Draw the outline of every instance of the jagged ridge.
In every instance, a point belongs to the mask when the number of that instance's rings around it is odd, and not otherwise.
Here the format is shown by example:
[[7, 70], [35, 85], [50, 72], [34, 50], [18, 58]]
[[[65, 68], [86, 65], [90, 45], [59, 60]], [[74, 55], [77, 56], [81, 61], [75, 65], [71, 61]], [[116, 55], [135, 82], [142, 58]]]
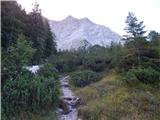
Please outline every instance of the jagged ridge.
[[96, 45], [105, 46], [109, 46], [111, 43], [111, 41], [116, 42], [120, 42], [121, 36], [114, 32], [109, 28], [102, 25], [99, 25], [92, 22], [87, 18], [78, 19], [71, 16], [68, 16], [68, 17], [61, 21], [49, 21], [52, 32], [55, 34], [56, 38], [57, 46], [57, 50], [69, 50], [74, 49], [76, 50], [82, 47], [84, 47], [86, 48], [90, 46]]

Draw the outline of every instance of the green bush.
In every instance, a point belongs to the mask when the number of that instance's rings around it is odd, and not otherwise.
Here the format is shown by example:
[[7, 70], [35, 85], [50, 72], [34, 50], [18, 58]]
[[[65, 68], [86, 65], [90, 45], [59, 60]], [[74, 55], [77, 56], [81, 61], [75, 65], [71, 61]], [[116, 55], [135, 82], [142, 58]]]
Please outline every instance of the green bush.
[[43, 75], [41, 72], [41, 75], [34, 75], [28, 72], [24, 72], [24, 73], [18, 76], [17, 77], [15, 80], [6, 80], [4, 85], [2, 87], [2, 101], [3, 115], [9, 116], [13, 116], [17, 114], [22, 111], [37, 111], [46, 110], [55, 104], [58, 99], [59, 91], [59, 85], [57, 77], [58, 76], [54, 73], [53, 73], [46, 77], [46, 75]]
[[130, 69], [129, 71], [125, 73], [122, 79], [128, 83], [132, 83], [138, 80], [139, 81], [143, 83], [150, 84], [154, 84], [158, 82], [160, 82], [160, 73], [152, 68], [139, 68], [141, 67], [134, 69]]
[[138, 82], [138, 80], [134, 73], [131, 71], [129, 71], [125, 73], [122, 78], [123, 81], [129, 84], [132, 84]]
[[57, 73], [54, 68], [50, 65], [49, 64], [43, 65], [36, 75], [35, 75], [28, 71], [24, 69], [24, 66], [27, 66], [35, 51], [36, 50], [31, 47], [31, 43], [25, 40], [24, 36], [23, 35], [19, 35], [18, 39], [14, 45], [10, 46], [6, 52], [3, 51], [2, 58], [2, 84], [1, 88], [2, 102], [2, 119], [6, 119], [8, 120], [12, 119], [12, 117], [19, 115], [20, 112], [36, 112], [49, 110], [49, 108], [53, 107], [58, 99], [59, 91], [59, 86], [58, 77]]
[[82, 64], [84, 67], [84, 68], [89, 69], [96, 72], [101, 72], [105, 70], [109, 65], [110, 63], [110, 59], [109, 61], [106, 57], [106, 59], [102, 58], [97, 58], [97, 56], [93, 57], [95, 58], [88, 58], [84, 60]]
[[136, 55], [131, 53], [130, 54], [124, 55], [122, 57], [119, 61], [118, 66], [117, 66], [119, 70], [123, 72], [124, 71], [129, 71], [127, 70], [132, 69], [133, 66], [138, 66], [138, 60]]
[[52, 76], [56, 78], [57, 79], [58, 79], [58, 75], [57, 77], [58, 72], [54, 66], [51, 64], [47, 63], [41, 66], [40, 67], [40, 68], [37, 72], [38, 75], [46, 77], [51, 77]]
[[82, 70], [89, 69], [96, 72], [102, 72], [108, 68], [109, 68], [111, 61], [111, 60], [110, 56], [108, 52], [109, 52], [109, 48], [99, 47], [101, 46], [97, 47], [95, 45], [95, 47], [87, 49], [87, 50], [69, 51], [58, 52], [58, 54], [54, 56], [51, 56], [48, 61], [53, 64], [58, 71], [59, 72], [63, 73], [76, 71], [77, 70]]
[[8, 51], [2, 51], [2, 66], [1, 68], [2, 83], [7, 79], [14, 79], [20, 74], [23, 69], [23, 67], [27, 65], [32, 57], [36, 50], [31, 47], [31, 43], [27, 41], [23, 35], [18, 35], [18, 38], [15, 44], [14, 44], [9, 47], [8, 46]]
[[83, 87], [90, 84], [90, 83], [98, 81], [100, 79], [101, 75], [97, 73], [90, 70], [86, 70], [82, 71], [78, 71], [71, 74], [71, 80], [74, 85], [78, 87]]
[[155, 70], [151, 68], [139, 68], [137, 69], [133, 69], [133, 72], [138, 79], [140, 81], [144, 83], [148, 83], [152, 84], [155, 83], [160, 82], [160, 73]]

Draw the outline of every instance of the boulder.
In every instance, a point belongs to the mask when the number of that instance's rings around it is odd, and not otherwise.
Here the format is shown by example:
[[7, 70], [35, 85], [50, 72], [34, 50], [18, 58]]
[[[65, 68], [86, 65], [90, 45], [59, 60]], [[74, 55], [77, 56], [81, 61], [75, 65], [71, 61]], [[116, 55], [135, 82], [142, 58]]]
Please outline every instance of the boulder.
[[60, 98], [59, 103], [59, 108], [62, 108], [63, 110], [63, 114], [68, 114], [70, 111], [68, 104], [66, 102], [63, 98]]

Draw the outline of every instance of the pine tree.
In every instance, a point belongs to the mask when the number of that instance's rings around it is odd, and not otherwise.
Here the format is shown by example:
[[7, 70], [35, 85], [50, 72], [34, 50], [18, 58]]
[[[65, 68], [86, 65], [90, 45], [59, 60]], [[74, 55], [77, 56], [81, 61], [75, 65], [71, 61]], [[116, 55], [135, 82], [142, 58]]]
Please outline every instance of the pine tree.
[[125, 38], [123, 39], [131, 41], [132, 40], [136, 40], [138, 38], [144, 38], [144, 34], [147, 32], [144, 30], [145, 26], [143, 25], [143, 21], [140, 21], [140, 23], [134, 13], [130, 12], [129, 11], [127, 18], [125, 22], [127, 26], [126, 26], [124, 30], [127, 31], [125, 32], [129, 34], [124, 36]]
[[36, 48], [37, 50], [37, 52], [36, 52], [34, 57], [32, 61], [34, 61], [32, 62], [38, 64], [42, 61], [48, 57], [53, 53], [56, 53], [56, 45], [54, 41], [54, 37], [55, 38], [52, 34], [49, 26], [48, 19], [44, 18], [41, 14], [41, 10], [39, 9], [39, 5], [40, 4], [36, 3], [35, 2], [34, 7], [31, 13], [29, 13], [29, 20], [28, 25], [29, 27], [28, 32], [30, 36], [30, 38], [33, 44], [33, 48]]
[[1, 29], [2, 33], [1, 31], [2, 48], [6, 50], [8, 47], [15, 43], [18, 37], [18, 34], [25, 34], [26, 25], [25, 23], [27, 19], [27, 15], [25, 11], [26, 10], [22, 10], [20, 5], [18, 5], [16, 1], [1, 1]]
[[42, 61], [44, 48], [44, 44], [45, 38], [43, 37], [46, 37], [42, 34], [44, 34], [43, 23], [41, 12], [40, 8], [39, 10], [39, 5], [38, 3], [34, 3], [33, 6], [32, 12], [31, 12], [27, 15], [29, 16], [28, 29], [29, 37], [32, 42], [33, 45], [31, 46], [36, 49], [37, 49], [37, 50], [32, 61], [33, 63], [38, 64]]
[[52, 33], [50, 29], [49, 22], [48, 24], [48, 19], [44, 18], [44, 25], [46, 36], [45, 42], [44, 45], [45, 43], [44, 48], [44, 57], [46, 58], [50, 56], [51, 55], [56, 53], [56, 44], [54, 40], [55, 40], [55, 35], [53, 34]]
[[129, 11], [127, 18], [125, 22], [126, 24], [126, 26], [124, 30], [129, 34], [125, 35], [124, 34], [125, 45], [129, 50], [130, 52], [130, 56], [134, 58], [135, 57], [136, 57], [135, 64], [137, 60], [138, 65], [140, 65], [142, 55], [141, 57], [141, 55], [145, 52], [147, 47], [148, 47], [148, 42], [146, 41], [146, 37], [143, 35], [147, 32], [144, 30], [145, 26], [143, 25], [143, 21], [140, 21], [140, 23], [134, 13], [130, 12]]

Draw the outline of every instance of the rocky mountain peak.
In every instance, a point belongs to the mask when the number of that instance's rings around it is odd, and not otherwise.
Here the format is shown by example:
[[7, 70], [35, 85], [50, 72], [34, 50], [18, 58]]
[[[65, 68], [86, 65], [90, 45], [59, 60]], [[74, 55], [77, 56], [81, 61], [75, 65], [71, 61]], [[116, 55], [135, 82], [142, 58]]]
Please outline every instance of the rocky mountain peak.
[[68, 20], [73, 21], [71, 20], [76, 20], [78, 19], [74, 17], [70, 15], [68, 16], [64, 19], [61, 21], [67, 21]]
[[69, 50], [82, 48], [96, 45], [105, 46], [109, 46], [111, 43], [111, 41], [116, 42], [120, 42], [121, 36], [114, 32], [109, 28], [102, 25], [99, 25], [94, 23], [87, 18], [78, 19], [73, 17], [73, 16], [70, 15], [61, 21], [55, 21], [57, 22], [51, 21], [49, 22], [52, 31], [56, 36], [57, 49], [60, 50]]

